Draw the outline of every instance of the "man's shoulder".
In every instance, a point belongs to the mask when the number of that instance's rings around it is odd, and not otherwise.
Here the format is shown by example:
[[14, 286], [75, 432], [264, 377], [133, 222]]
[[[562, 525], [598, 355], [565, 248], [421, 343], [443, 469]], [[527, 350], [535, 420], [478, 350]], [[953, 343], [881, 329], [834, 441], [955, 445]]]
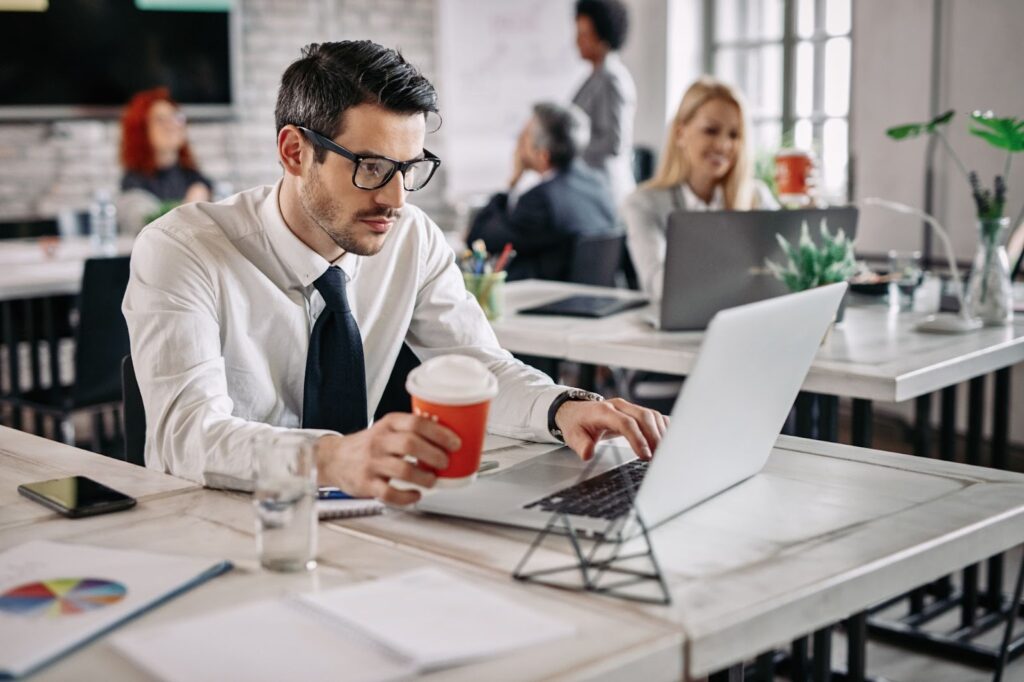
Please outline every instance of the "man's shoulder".
[[262, 186], [241, 192], [219, 202], [194, 202], [177, 207], [146, 226], [140, 234], [140, 241], [145, 241], [153, 235], [159, 233], [184, 244], [204, 243], [212, 246], [219, 242], [227, 243], [239, 240], [260, 227], [260, 208], [273, 190], [273, 186]]

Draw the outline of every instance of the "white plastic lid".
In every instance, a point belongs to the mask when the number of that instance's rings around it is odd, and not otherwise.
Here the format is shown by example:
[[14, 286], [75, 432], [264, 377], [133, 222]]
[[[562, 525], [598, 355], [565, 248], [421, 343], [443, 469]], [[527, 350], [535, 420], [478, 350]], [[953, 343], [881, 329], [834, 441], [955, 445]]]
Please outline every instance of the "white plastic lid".
[[491, 399], [497, 394], [498, 388], [497, 378], [487, 368], [483, 363], [469, 356], [457, 355], [443, 355], [428, 360], [409, 373], [406, 384], [406, 389], [409, 393], [429, 402], [451, 405], [469, 405]]

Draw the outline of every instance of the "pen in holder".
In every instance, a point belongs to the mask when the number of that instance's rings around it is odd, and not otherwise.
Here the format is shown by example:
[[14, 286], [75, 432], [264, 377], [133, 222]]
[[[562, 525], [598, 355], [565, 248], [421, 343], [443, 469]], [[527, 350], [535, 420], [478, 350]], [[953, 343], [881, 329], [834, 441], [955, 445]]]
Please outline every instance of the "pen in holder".
[[483, 310], [488, 320], [493, 321], [499, 320], [503, 313], [504, 303], [504, 283], [507, 275], [507, 271], [503, 271], [479, 274], [468, 272], [462, 272], [467, 291], [474, 296]]

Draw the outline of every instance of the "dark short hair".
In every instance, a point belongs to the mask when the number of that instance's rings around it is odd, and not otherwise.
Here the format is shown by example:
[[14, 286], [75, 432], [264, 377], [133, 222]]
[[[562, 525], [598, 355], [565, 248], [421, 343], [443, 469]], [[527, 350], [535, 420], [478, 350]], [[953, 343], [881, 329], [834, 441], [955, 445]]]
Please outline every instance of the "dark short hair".
[[618, 0], [579, 0], [576, 4], [576, 17], [586, 16], [591, 20], [598, 38], [609, 45], [612, 50], [619, 50], [625, 41], [628, 31], [628, 13], [626, 7]]
[[552, 165], [560, 170], [566, 168], [587, 145], [590, 137], [589, 119], [583, 111], [575, 105], [564, 106], [549, 102], [542, 102], [534, 105], [533, 113], [538, 123], [534, 136], [534, 144], [548, 151]]
[[[332, 138], [341, 133], [344, 123], [343, 116], [346, 109], [363, 104], [374, 104], [398, 113], [409, 114], [437, 112], [437, 94], [432, 84], [398, 52], [367, 40], [308, 44], [303, 49], [301, 58], [291, 64], [283, 74], [275, 110], [277, 132], [289, 124], [308, 128]], [[316, 159], [323, 162], [326, 151], [316, 147]]]

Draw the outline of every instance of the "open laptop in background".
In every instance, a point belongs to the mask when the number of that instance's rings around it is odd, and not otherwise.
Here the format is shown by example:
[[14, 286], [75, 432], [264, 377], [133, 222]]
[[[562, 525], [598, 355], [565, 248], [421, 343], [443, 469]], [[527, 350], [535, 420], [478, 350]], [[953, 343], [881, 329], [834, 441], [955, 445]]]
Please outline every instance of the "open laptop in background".
[[785, 286], [773, 276], [765, 265], [766, 258], [783, 264], [786, 260], [775, 234], [781, 234], [794, 245], [799, 240], [802, 223], [806, 221], [812, 240], [819, 242], [821, 220], [825, 219], [831, 234], [842, 228], [850, 240], [855, 237], [859, 209], [851, 206], [838, 208], [761, 211], [674, 212], [669, 216], [663, 286], [657, 328], [668, 331], [703, 330], [719, 310], [778, 296], [787, 293]]
[[[848, 286], [844, 282], [719, 312], [709, 325], [696, 362], [675, 404], [670, 425], [650, 463], [637, 460], [629, 449], [608, 444], [599, 446], [597, 463], [585, 463], [567, 447], [558, 448], [480, 478], [465, 488], [438, 491], [423, 498], [416, 506], [423, 511], [528, 528], [544, 528], [556, 509], [566, 510], [575, 529], [591, 535], [603, 534], [611, 521], [626, 514], [633, 496], [646, 526], [652, 527], [756, 474], [765, 464], [824, 335]], [[634, 529], [627, 526], [620, 531], [628, 537]]]

